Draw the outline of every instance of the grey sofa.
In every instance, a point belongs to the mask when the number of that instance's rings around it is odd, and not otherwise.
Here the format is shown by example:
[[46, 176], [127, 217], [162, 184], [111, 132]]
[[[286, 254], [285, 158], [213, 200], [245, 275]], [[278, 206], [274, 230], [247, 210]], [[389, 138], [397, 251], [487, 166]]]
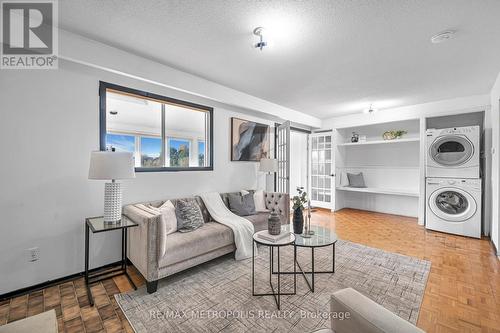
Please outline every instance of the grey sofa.
[[[129, 229], [128, 246], [128, 257], [134, 265], [145, 278], [147, 282], [147, 289], [148, 293], [156, 292], [158, 280], [181, 271], [221, 256], [235, 251], [234, 237], [231, 229], [213, 220], [200, 197], [194, 197], [200, 206], [205, 222], [203, 226], [193, 231], [186, 233], [175, 232], [167, 236], [159, 233], [160, 215], [148, 209], [144, 209], [144, 205], [150, 205], [156, 207], [161, 206], [166, 200], [140, 203], [128, 205], [123, 208], [123, 213], [125, 217], [139, 224], [139, 227]], [[289, 224], [290, 200], [288, 194], [269, 192], [265, 193], [266, 209], [277, 211], [280, 216], [282, 224]], [[254, 215], [244, 217], [254, 225], [255, 231], [267, 229], [267, 220], [269, 213], [258, 213]], [[220, 194], [224, 202], [228, 207], [228, 194]], [[175, 206], [178, 199], [170, 199]]]
[[331, 329], [322, 329], [313, 333], [409, 333], [426, 333], [412, 324], [396, 315], [350, 287], [338, 291], [332, 294], [330, 303]]

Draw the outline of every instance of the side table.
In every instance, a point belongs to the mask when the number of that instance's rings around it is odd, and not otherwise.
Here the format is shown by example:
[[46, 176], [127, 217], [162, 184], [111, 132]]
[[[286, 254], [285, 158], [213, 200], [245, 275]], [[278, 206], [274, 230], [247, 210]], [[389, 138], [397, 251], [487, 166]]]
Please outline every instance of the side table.
[[[104, 223], [104, 218], [102, 217], [85, 218], [85, 280], [90, 307], [94, 305], [93, 297], [90, 289], [90, 285], [97, 282], [116, 276], [125, 274], [134, 289], [138, 289], [137, 288], [130, 277], [127, 272], [127, 229], [129, 228], [139, 226], [134, 222], [126, 218], [125, 218], [114, 224], [110, 224]], [[122, 242], [121, 246], [122, 254], [120, 266], [111, 270], [107, 270], [104, 272], [98, 272], [93, 274], [89, 274], [89, 230], [93, 233], [97, 233], [110, 231], [115, 230], [122, 230]]]
[[[278, 310], [280, 310], [281, 304], [281, 296], [288, 295], [296, 295], [296, 274], [294, 274], [294, 291], [286, 293], [281, 292], [281, 274], [282, 276], [280, 265], [280, 247], [284, 246], [293, 245], [295, 241], [295, 235], [289, 232], [289, 236], [275, 242], [265, 240], [259, 237], [259, 234], [268, 233], [267, 230], [257, 232], [253, 235], [252, 270], [252, 296], [273, 296], [275, 300]], [[256, 243], [269, 247], [269, 283], [272, 293], [255, 293], [255, 247]], [[274, 249], [277, 248], [277, 272], [273, 272], [274, 260]], [[277, 274], [277, 291], [275, 291], [272, 281], [273, 274]], [[296, 270], [296, 249], [294, 245], [294, 273]]]

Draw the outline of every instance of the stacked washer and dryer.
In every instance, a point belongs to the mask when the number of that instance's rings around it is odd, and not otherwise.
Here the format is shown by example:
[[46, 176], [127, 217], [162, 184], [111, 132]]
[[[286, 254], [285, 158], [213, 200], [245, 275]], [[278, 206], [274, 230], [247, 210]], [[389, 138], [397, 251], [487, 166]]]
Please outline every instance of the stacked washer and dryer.
[[481, 135], [479, 126], [472, 126], [441, 129], [428, 129], [426, 144], [427, 149], [426, 160], [426, 220], [425, 225], [427, 229], [477, 238], [481, 238], [482, 210], [481, 167], [480, 162], [481, 146]]

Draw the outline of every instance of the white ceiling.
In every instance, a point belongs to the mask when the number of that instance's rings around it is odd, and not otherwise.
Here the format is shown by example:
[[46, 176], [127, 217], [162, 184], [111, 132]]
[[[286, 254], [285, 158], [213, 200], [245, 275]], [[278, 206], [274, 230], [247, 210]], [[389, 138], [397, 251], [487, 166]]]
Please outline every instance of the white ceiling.
[[[163, 0], [136, 1], [128, 0], [60, 0], [60, 24], [62, 28], [180, 69], [284, 106], [322, 118], [348, 113], [359, 112], [373, 103], [374, 107], [382, 109], [489, 92], [500, 69], [500, 0], [321, 0], [287, 1]], [[252, 29], [263, 25], [272, 36], [273, 45], [262, 52], [253, 49]], [[447, 29], [457, 29], [457, 38], [442, 44], [430, 44], [430, 36]]]

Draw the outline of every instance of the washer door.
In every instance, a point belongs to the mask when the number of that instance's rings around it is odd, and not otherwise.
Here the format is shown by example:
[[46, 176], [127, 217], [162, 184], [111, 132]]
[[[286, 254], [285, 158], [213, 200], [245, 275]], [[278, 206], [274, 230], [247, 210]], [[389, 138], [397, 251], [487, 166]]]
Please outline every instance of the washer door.
[[437, 138], [432, 144], [429, 149], [429, 154], [431, 159], [438, 164], [445, 167], [453, 167], [462, 165], [471, 159], [474, 153], [474, 146], [466, 137], [459, 135], [445, 135]]
[[442, 188], [432, 193], [429, 199], [428, 205], [434, 214], [441, 219], [451, 222], [462, 222], [466, 221], [476, 213], [477, 209], [477, 205], [473, 197], [467, 192], [461, 189], [449, 187], [450, 188]]

